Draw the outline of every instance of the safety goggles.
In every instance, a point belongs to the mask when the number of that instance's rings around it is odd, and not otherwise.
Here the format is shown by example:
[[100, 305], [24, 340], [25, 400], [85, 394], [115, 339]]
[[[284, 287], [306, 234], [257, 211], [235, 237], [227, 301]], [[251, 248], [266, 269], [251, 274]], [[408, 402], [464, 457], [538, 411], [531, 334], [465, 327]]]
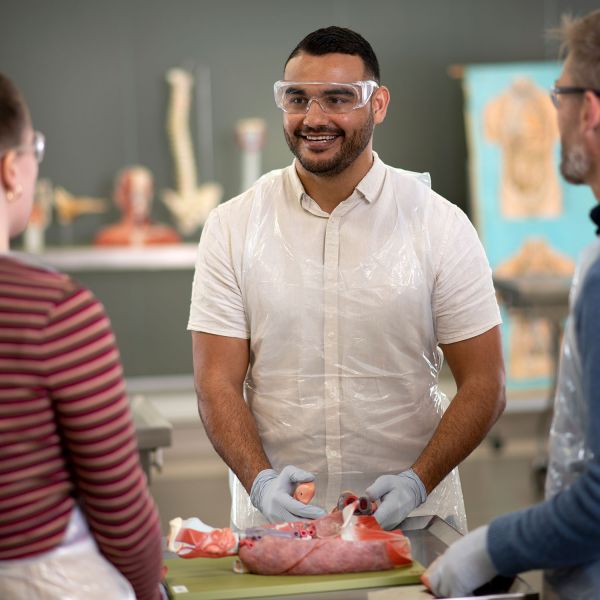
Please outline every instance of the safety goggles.
[[375, 81], [366, 80], [345, 83], [331, 82], [309, 82], [277, 81], [274, 85], [274, 91], [275, 101], [278, 107], [285, 112], [293, 114], [300, 114], [307, 113], [314, 100], [325, 113], [340, 114], [347, 113], [366, 105], [373, 93], [379, 86]]
[[32, 151], [37, 162], [41, 163], [44, 157], [45, 147], [45, 138], [44, 134], [35, 130], [32, 143], [28, 144], [23, 144], [13, 149], [17, 152], [21, 153], [29, 151]]

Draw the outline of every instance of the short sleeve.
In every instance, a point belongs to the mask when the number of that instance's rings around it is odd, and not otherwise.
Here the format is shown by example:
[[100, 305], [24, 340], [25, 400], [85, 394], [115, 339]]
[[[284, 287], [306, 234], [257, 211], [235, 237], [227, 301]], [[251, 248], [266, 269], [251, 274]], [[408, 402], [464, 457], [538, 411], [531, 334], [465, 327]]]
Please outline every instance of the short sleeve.
[[432, 297], [432, 304], [438, 343], [453, 343], [474, 337], [487, 331], [502, 322], [493, 285], [491, 270], [483, 249], [474, 228], [464, 213], [453, 204], [442, 233], [439, 257]]
[[218, 335], [249, 339], [249, 330], [241, 290], [235, 266], [235, 259], [232, 249], [231, 238], [233, 234], [224, 227], [218, 209], [212, 211], [203, 229], [199, 245], [192, 291], [188, 329]]

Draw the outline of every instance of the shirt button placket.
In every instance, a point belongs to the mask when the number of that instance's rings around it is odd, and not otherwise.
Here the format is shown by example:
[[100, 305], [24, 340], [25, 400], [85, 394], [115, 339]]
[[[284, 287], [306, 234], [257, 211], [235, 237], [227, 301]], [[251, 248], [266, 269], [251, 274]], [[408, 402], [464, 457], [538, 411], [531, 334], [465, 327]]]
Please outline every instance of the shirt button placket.
[[339, 219], [335, 217], [330, 217], [325, 231], [324, 262], [324, 329], [323, 333], [324, 347], [324, 366], [325, 416], [326, 454], [328, 469], [328, 483], [326, 495], [326, 506], [334, 505], [340, 492], [341, 484], [340, 395], [339, 372], [339, 351], [338, 312], [339, 290], [338, 282], [339, 272]]

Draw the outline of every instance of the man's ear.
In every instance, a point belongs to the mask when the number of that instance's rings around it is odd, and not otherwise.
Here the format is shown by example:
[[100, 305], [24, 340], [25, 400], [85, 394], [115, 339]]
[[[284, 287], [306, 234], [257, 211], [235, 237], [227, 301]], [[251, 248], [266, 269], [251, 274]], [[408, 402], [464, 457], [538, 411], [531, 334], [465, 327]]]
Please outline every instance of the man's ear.
[[372, 103], [374, 119], [375, 124], [381, 124], [385, 118], [390, 99], [389, 89], [384, 86], [380, 86], [373, 94], [372, 99]]
[[18, 178], [16, 162], [17, 154], [14, 150], [8, 150], [0, 159], [0, 181], [3, 187], [6, 192], [14, 192], [17, 187], [17, 180]]
[[589, 90], [585, 92], [582, 109], [583, 126], [585, 132], [590, 131], [600, 132], [600, 97], [594, 92]]

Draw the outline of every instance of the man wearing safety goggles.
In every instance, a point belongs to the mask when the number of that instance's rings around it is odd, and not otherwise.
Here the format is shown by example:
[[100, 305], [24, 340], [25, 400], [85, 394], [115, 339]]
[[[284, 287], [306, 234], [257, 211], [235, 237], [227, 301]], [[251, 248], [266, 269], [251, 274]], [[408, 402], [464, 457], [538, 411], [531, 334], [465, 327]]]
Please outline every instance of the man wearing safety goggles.
[[[504, 374], [498, 325], [500, 321], [489, 266], [473, 227], [458, 208], [431, 190], [429, 176], [387, 167], [372, 149], [374, 127], [384, 121], [390, 98], [389, 90], [380, 84], [379, 63], [369, 43], [360, 34], [335, 26], [312, 32], [297, 45], [286, 62], [283, 79], [274, 84], [275, 102], [283, 112], [284, 136], [296, 160], [289, 167], [266, 174], [246, 192], [214, 209], [204, 228], [199, 248], [188, 329], [192, 329], [196, 387], [200, 414], [212, 443], [232, 470], [232, 524], [241, 528], [276, 521], [317, 518], [336, 504], [339, 495], [348, 489], [377, 501], [375, 516], [386, 529], [396, 528], [408, 514], [438, 514], [464, 530], [466, 522], [456, 466], [476, 447], [504, 408]], [[443, 353], [456, 380], [457, 392], [450, 404], [437, 385]], [[292, 498], [297, 484], [314, 480], [317, 492], [311, 505]]]

